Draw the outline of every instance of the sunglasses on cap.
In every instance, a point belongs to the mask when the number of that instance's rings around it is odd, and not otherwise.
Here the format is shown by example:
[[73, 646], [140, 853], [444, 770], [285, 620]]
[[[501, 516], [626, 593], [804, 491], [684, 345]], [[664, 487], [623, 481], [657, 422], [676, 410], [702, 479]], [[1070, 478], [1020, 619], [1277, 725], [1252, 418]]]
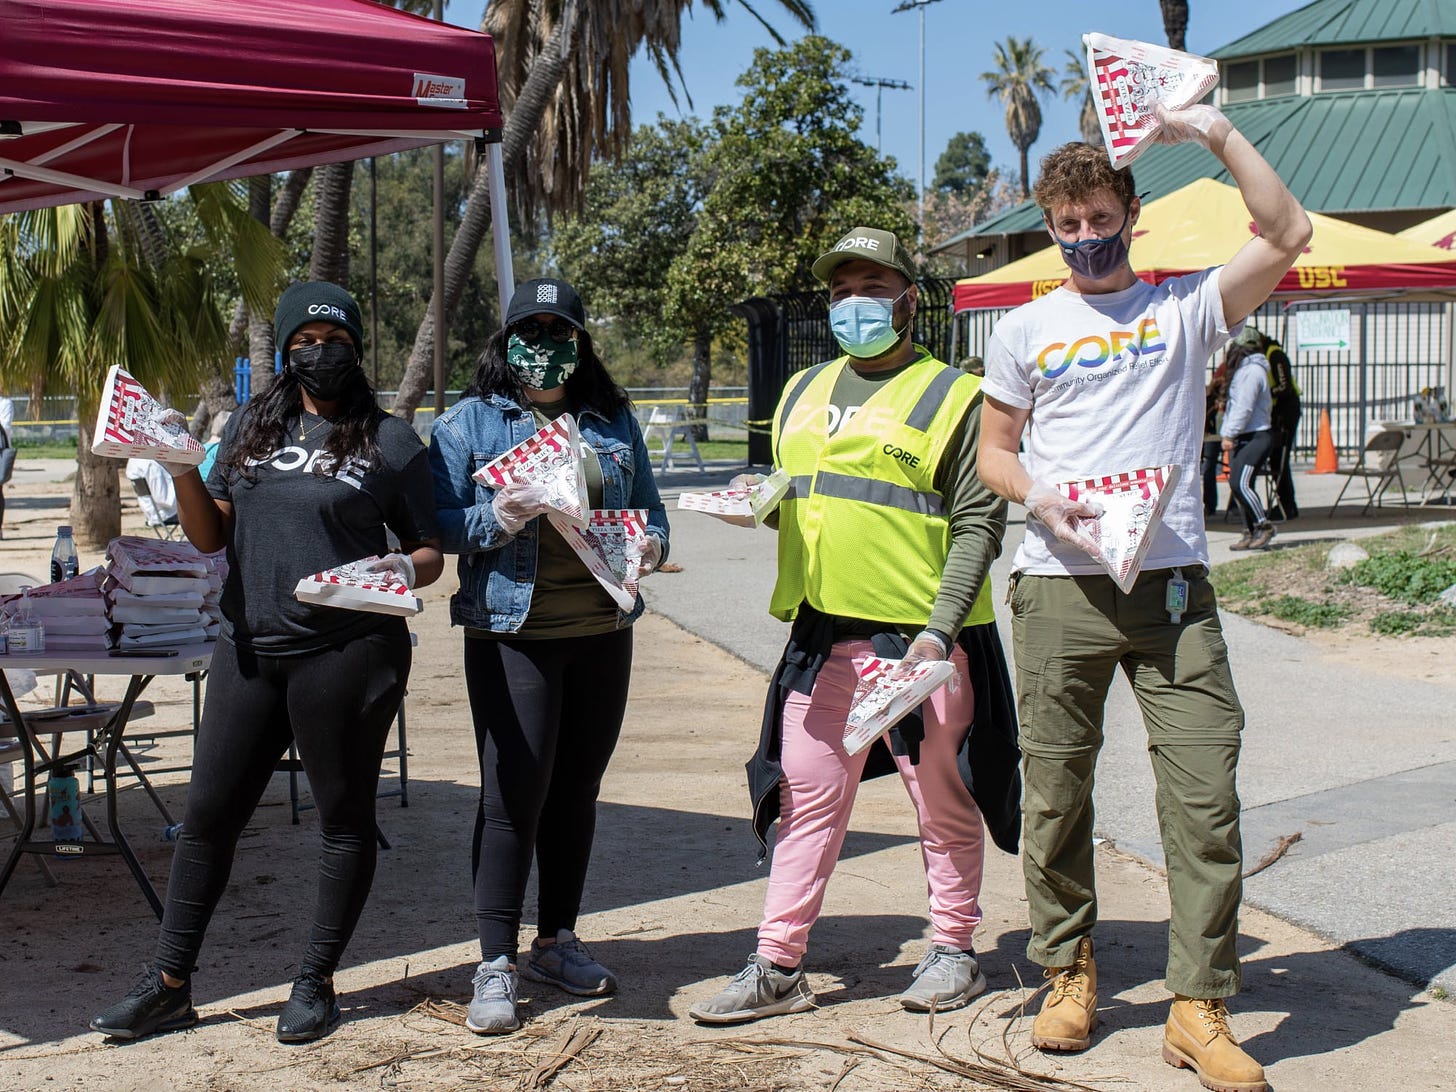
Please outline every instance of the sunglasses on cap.
[[523, 341], [533, 344], [541, 340], [543, 334], [551, 340], [560, 342], [573, 339], [577, 332], [576, 328], [564, 319], [554, 318], [544, 324], [535, 318], [528, 318], [515, 323], [509, 330]]

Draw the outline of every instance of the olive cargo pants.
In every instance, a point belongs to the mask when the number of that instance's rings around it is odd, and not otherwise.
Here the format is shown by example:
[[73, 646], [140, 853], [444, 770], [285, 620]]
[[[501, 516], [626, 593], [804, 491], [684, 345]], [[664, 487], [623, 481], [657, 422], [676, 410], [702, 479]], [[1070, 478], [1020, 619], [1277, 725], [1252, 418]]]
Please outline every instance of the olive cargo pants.
[[1130, 595], [1122, 593], [1108, 576], [1014, 576], [1010, 594], [1024, 778], [1024, 872], [1031, 924], [1028, 958], [1046, 967], [1070, 966], [1078, 939], [1091, 933], [1097, 914], [1092, 840], [1094, 770], [1102, 742], [1105, 701], [1115, 670], [1121, 666], [1141, 707], [1156, 786], [1156, 808], [1166, 860], [1171, 907], [1166, 985], [1171, 992], [1198, 998], [1226, 997], [1238, 992], [1240, 977], [1236, 948], [1242, 865], [1236, 771], [1244, 715], [1235, 691], [1212, 588], [1201, 566], [1181, 570], [1189, 584], [1187, 610], [1178, 624], [1170, 621], [1165, 599], [1171, 569], [1141, 573]]

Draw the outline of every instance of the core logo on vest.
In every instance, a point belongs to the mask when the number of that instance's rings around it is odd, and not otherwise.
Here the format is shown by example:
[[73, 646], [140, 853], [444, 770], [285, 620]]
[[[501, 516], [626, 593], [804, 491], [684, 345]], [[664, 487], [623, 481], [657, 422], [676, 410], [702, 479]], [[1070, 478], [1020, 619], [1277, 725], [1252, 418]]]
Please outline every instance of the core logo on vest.
[[284, 447], [261, 459], [248, 460], [249, 465], [266, 465], [277, 471], [286, 472], [317, 473], [337, 479], [357, 490], [362, 488], [362, 477], [370, 468], [370, 464], [354, 458], [346, 459], [341, 466], [334, 467], [330, 461], [333, 457], [321, 448], [311, 451], [302, 447], [289, 445]]
[[341, 323], [347, 324], [350, 318], [343, 309], [335, 305], [329, 304], [310, 304], [307, 309], [308, 315], [319, 316], [326, 318], [336, 319]]
[[1037, 368], [1046, 379], [1056, 379], [1075, 364], [1086, 369], [1099, 369], [1110, 362], [1121, 361], [1130, 365], [1149, 354], [1167, 351], [1167, 345], [1153, 318], [1144, 318], [1139, 322], [1136, 330], [1110, 330], [1106, 336], [1090, 335], [1082, 337], [1071, 343], [1055, 342], [1046, 345], [1036, 356]]
[[912, 468], [919, 467], [921, 460], [920, 456], [901, 447], [886, 443], [882, 449], [884, 454]]
[[879, 251], [880, 241], [862, 236], [853, 236], [842, 240], [835, 246], [834, 251], [839, 252], [855, 250], [867, 250], [873, 252]]

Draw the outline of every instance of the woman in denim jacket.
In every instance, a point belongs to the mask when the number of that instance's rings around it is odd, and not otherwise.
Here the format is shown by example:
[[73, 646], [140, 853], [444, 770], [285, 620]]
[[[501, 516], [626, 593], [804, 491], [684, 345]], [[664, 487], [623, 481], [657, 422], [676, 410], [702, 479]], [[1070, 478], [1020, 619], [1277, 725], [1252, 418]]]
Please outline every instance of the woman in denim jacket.
[[525, 976], [585, 997], [610, 993], [617, 987], [614, 976], [591, 957], [574, 932], [593, 840], [597, 795], [624, 718], [632, 655], [631, 625], [644, 609], [640, 594], [632, 611], [622, 612], [545, 518], [544, 490], [533, 485], [481, 486], [470, 475], [565, 412], [573, 415], [593, 458], [584, 459], [591, 508], [648, 510], [648, 532], [641, 547], [641, 574], [656, 570], [666, 555], [669, 531], [644, 442], [626, 394], [611, 378], [593, 349], [579, 295], [564, 281], [540, 279], [522, 283], [510, 302], [504, 328], [488, 341], [464, 398], [433, 425], [430, 458], [444, 550], [458, 554], [460, 589], [451, 599], [451, 622], [465, 626], [464, 669], [480, 759], [482, 787], [475, 827], [473, 859], [476, 915], [482, 950], [466, 1026], [480, 1035], [516, 1030], [517, 939], [533, 852], [538, 865], [537, 937], [519, 970]]

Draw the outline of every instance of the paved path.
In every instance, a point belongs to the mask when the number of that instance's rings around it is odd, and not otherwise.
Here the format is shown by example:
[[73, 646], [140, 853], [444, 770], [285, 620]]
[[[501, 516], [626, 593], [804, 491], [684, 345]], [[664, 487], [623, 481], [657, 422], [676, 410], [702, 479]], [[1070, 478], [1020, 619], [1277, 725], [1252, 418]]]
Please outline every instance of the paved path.
[[[1240, 776], [1246, 859], [1257, 863], [1285, 836], [1299, 831], [1303, 838], [1273, 867], [1247, 881], [1248, 900], [1343, 944], [1418, 984], [1438, 985], [1456, 994], [1456, 856], [1450, 849], [1456, 837], [1456, 679], [1415, 683], [1334, 662], [1312, 642], [1228, 614], [1223, 618], [1238, 686], [1248, 714]], [[671, 511], [678, 491], [721, 486], [735, 469], [713, 468], [708, 473], [674, 472], [661, 478], [674, 531], [672, 561], [684, 567], [682, 575], [662, 574], [643, 583], [651, 608], [768, 673], [776, 661], [788, 628], [765, 613], [774, 573], [774, 533], [733, 527], [699, 513]], [[1124, 849], [1162, 864], [1143, 726], [1129, 687], [1119, 682], [1110, 697], [1096, 799], [1099, 832]], [[1390, 529], [1394, 521], [1437, 514], [1382, 510], [1363, 518], [1347, 505], [1333, 521], [1325, 515], [1344, 478], [1299, 474], [1298, 486], [1304, 518], [1281, 529], [1278, 544], [1357, 537]], [[1013, 552], [1024, 531], [1024, 516], [1014, 508], [1003, 556], [992, 569], [999, 620], [1008, 647], [1010, 626], [1002, 598]], [[1239, 529], [1219, 521], [1209, 530], [1212, 561], [1226, 561]]]

